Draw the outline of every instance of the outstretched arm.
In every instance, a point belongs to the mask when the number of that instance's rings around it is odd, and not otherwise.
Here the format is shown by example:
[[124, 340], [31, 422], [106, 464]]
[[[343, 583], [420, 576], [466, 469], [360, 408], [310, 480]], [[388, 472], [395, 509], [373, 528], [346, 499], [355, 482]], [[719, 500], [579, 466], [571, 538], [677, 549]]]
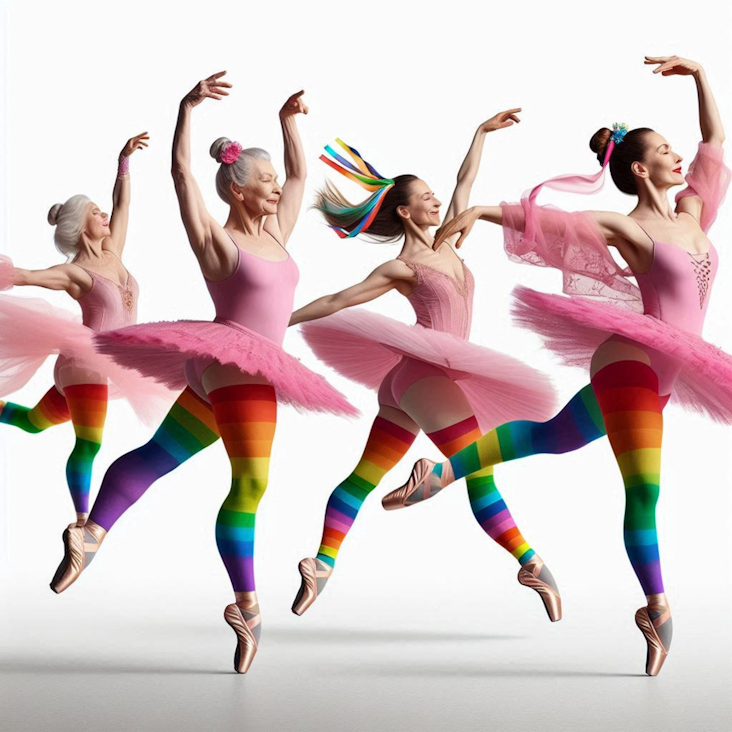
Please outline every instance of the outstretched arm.
[[289, 325], [293, 325], [321, 318], [337, 312], [343, 309], [371, 301], [398, 287], [401, 283], [406, 283], [415, 278], [412, 270], [402, 262], [394, 259], [378, 267], [364, 280], [360, 283], [336, 293], [319, 298], [292, 313]]
[[307, 114], [309, 110], [302, 98], [304, 91], [300, 91], [289, 98], [280, 111], [280, 115], [284, 144], [284, 160], [286, 179], [283, 185], [276, 217], [268, 217], [264, 227], [279, 241], [285, 246], [291, 234], [300, 212], [305, 187], [306, 173], [306, 160], [296, 121], [297, 114]]
[[[546, 216], [540, 206], [535, 211], [537, 224], [540, 228], [543, 236], [563, 236], [567, 222], [567, 218], [582, 215], [591, 217], [597, 225], [599, 234], [604, 240], [604, 245], [615, 247], [634, 271], [644, 271], [647, 267], [648, 254], [652, 249], [652, 244], [646, 235], [630, 217], [614, 212], [590, 211], [579, 214], [569, 214], [555, 210]], [[512, 205], [508, 207], [510, 214], [507, 219], [502, 206], [477, 206], [468, 209], [437, 232], [434, 248], [438, 248], [447, 237], [460, 235], [455, 246], [459, 248], [478, 219], [505, 226], [524, 232], [525, 222], [525, 213], [521, 205]], [[599, 239], [595, 236], [593, 242]]]
[[113, 251], [120, 259], [125, 246], [129, 217], [130, 193], [129, 158], [137, 150], [141, 150], [148, 146], [146, 141], [150, 139], [146, 131], [127, 141], [120, 154], [118, 164], [118, 170], [113, 191], [113, 204], [110, 225], [111, 236], [103, 241], [103, 248]]
[[12, 268], [10, 276], [13, 286], [36, 286], [52, 290], [65, 291], [75, 299], [82, 297], [92, 287], [91, 276], [78, 266], [67, 264], [63, 264], [40, 270], [29, 270], [18, 268]]

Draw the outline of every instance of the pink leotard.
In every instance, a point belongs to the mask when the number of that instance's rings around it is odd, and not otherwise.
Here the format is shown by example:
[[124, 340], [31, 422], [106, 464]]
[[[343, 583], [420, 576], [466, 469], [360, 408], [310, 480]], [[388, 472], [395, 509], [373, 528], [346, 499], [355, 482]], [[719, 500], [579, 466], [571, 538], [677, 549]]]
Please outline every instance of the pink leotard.
[[[205, 280], [216, 310], [215, 322], [234, 327], [240, 326], [256, 333], [281, 346], [293, 310], [295, 290], [299, 280], [299, 270], [291, 256], [279, 261], [268, 260], [247, 252], [236, 245], [237, 253], [237, 263], [234, 271], [228, 278], [217, 282]], [[201, 398], [207, 399], [201, 381], [203, 373], [216, 359], [199, 357], [186, 361], [185, 372], [187, 382]]]
[[[468, 339], [471, 325], [474, 288], [474, 278], [462, 259], [462, 282], [442, 271], [400, 256], [396, 257], [413, 270], [417, 279], [417, 285], [407, 297], [415, 312], [417, 324], [427, 328], [448, 333], [461, 340]], [[421, 360], [405, 357], [385, 376], [378, 390], [378, 403], [398, 407], [404, 393], [413, 383], [428, 376], [449, 375], [444, 369]]]
[[[687, 332], [701, 335], [711, 291], [718, 267], [718, 254], [711, 244], [707, 253], [693, 254], [673, 244], [654, 240], [653, 259], [648, 273], [635, 275], [642, 296], [644, 313]], [[659, 379], [659, 394], [669, 395], [682, 366], [680, 362], [648, 346], [623, 336], [614, 335], [608, 340], [623, 342], [640, 347], [650, 357], [651, 365]]]
[[[88, 273], [92, 279], [92, 288], [78, 300], [82, 313], [82, 323], [96, 333], [135, 324], [137, 320], [137, 304], [139, 293], [139, 285], [131, 274], [127, 272], [127, 280], [124, 285], [120, 285], [110, 279], [76, 264]], [[91, 369], [79, 359], [61, 355], [57, 359], [54, 369], [54, 380], [58, 389], [62, 391], [64, 386], [81, 383], [106, 383], [107, 377]]]

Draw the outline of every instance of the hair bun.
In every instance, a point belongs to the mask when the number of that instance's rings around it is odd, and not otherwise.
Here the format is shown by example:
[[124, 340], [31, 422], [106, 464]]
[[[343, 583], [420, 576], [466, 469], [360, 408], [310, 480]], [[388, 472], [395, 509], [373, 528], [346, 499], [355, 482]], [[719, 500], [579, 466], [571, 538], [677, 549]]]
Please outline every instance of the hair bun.
[[211, 145], [210, 150], [210, 154], [217, 162], [221, 163], [222, 161], [221, 157], [222, 153], [229, 144], [231, 144], [231, 139], [224, 137], [220, 137]]
[[53, 205], [50, 209], [48, 213], [47, 219], [49, 224], [53, 226], [57, 225], [58, 215], [63, 205], [63, 204], [58, 203]]
[[597, 156], [600, 165], [603, 164], [607, 147], [611, 138], [612, 132], [609, 128], [601, 128], [591, 138], [589, 145], [591, 149]]

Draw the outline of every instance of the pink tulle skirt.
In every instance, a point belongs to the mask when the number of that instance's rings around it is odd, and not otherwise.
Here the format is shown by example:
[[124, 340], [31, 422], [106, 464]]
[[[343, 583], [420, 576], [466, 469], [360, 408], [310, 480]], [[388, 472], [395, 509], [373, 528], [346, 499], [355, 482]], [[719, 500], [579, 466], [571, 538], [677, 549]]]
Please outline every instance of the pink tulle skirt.
[[460, 387], [471, 405], [482, 431], [486, 431], [502, 423], [516, 419], [544, 420], [553, 415], [556, 403], [555, 391], [548, 377], [518, 360], [445, 333], [416, 325], [410, 325], [364, 310], [346, 310], [317, 321], [304, 324], [302, 330], [305, 339], [318, 357], [341, 374], [372, 389], [377, 389], [386, 375], [404, 356], [442, 368]]
[[279, 402], [309, 411], [328, 412], [341, 415], [358, 415], [357, 411], [343, 395], [328, 384], [324, 378], [304, 366], [299, 360], [285, 352], [278, 344], [251, 330], [230, 321], [214, 322], [180, 320], [182, 321], [148, 323], [97, 334], [96, 341], [98, 350], [114, 359], [119, 365], [136, 371], [172, 389], [179, 390], [186, 387], [185, 364], [190, 359], [210, 359], [225, 365], [234, 365], [244, 373], [262, 376], [274, 385]]
[[6, 396], [22, 388], [32, 377], [48, 357], [54, 355], [62, 357], [66, 373], [72, 373], [75, 368], [82, 372], [92, 372], [100, 382], [106, 379], [110, 387], [110, 398], [126, 398], [139, 417], [148, 425], [157, 424], [175, 399], [175, 395], [166, 389], [118, 366], [112, 359], [97, 352], [94, 343], [94, 332], [80, 322], [80, 318], [43, 300], [0, 295], [0, 396]]
[[513, 294], [515, 299], [512, 310], [515, 320], [521, 325], [539, 334], [548, 348], [559, 356], [565, 364], [589, 369], [592, 357], [597, 347], [612, 335], [619, 335], [659, 352], [675, 362], [673, 366], [679, 370], [670, 398], [690, 410], [705, 414], [715, 420], [727, 424], [732, 424], [732, 357], [698, 336], [681, 330], [656, 318], [629, 311], [620, 307], [582, 298], [540, 293], [525, 287], [515, 287]]

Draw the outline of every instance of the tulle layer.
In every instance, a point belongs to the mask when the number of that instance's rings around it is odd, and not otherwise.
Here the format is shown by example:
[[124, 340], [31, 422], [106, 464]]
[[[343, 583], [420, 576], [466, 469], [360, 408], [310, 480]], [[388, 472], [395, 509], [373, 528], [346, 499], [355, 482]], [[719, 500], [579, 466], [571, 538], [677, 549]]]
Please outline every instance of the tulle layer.
[[612, 334], [618, 334], [654, 349], [676, 360], [681, 367], [672, 392], [672, 400], [690, 410], [704, 414], [719, 422], [732, 425], [732, 357], [703, 339], [650, 316], [639, 314], [605, 303], [542, 293], [523, 287], [515, 287], [513, 294], [515, 299], [512, 310], [515, 320], [521, 325], [539, 334], [548, 348], [559, 356], [565, 364], [589, 368], [595, 349]]
[[96, 372], [109, 380], [111, 398], [126, 398], [143, 422], [152, 425], [157, 424], [174, 400], [175, 395], [158, 385], [120, 367], [111, 359], [97, 352], [93, 342], [94, 332], [80, 322], [79, 317], [39, 299], [29, 299], [0, 295], [0, 396], [5, 396], [23, 387], [32, 377], [49, 356], [60, 355], [72, 360], [85, 370]]
[[510, 259], [514, 261], [559, 269], [563, 275], [563, 289], [567, 294], [589, 296], [599, 299], [613, 301], [629, 310], [642, 312], [641, 292], [628, 278], [631, 273], [618, 265], [609, 253], [606, 241], [598, 225], [592, 216], [585, 212], [569, 213], [551, 206], [539, 206], [526, 196], [519, 204], [501, 203], [505, 249]]
[[14, 286], [14, 267], [11, 259], [5, 255], [0, 255], [0, 290], [7, 290]]
[[447, 334], [417, 325], [409, 325], [365, 310], [349, 310], [303, 325], [302, 331], [306, 341], [318, 357], [341, 374], [372, 389], [376, 389], [389, 371], [405, 356], [433, 364], [447, 371], [462, 389], [475, 413], [481, 428], [486, 431], [502, 423], [516, 419], [544, 420], [553, 415], [556, 402], [555, 391], [548, 377], [516, 359]]
[[686, 196], [699, 196], [702, 201], [700, 224], [704, 232], [708, 232], [715, 220], [719, 209], [723, 202], [732, 177], [732, 173], [725, 165], [723, 161], [724, 156], [722, 147], [700, 142], [696, 156], [690, 166], [686, 176], [687, 186], [676, 195], [676, 202]]
[[287, 353], [276, 343], [253, 331], [231, 322], [183, 321], [148, 323], [100, 333], [96, 336], [97, 348], [125, 368], [134, 370], [172, 389], [180, 390], [186, 386], [184, 371], [186, 361], [191, 358], [209, 358], [224, 364], [234, 365], [245, 373], [262, 376], [274, 385], [279, 401], [307, 411], [328, 412], [341, 415], [358, 415], [357, 411], [343, 395], [328, 384], [324, 378], [307, 368], [297, 359]]

